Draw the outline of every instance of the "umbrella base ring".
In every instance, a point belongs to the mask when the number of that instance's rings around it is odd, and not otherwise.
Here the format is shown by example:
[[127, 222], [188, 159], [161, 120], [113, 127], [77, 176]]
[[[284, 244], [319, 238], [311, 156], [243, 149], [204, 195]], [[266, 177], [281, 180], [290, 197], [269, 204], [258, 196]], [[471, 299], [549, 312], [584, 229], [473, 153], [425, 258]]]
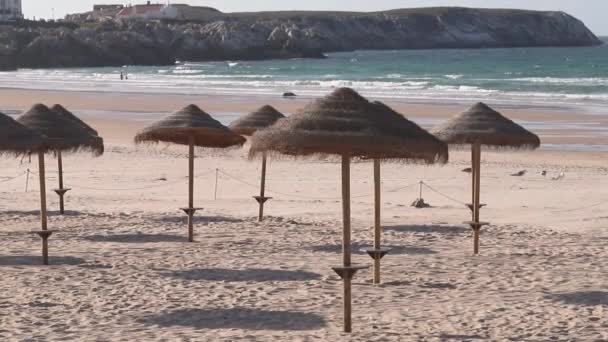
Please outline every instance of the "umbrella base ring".
[[473, 230], [480, 230], [482, 227], [490, 225], [490, 223], [486, 222], [474, 222], [470, 221], [468, 222], [464, 222], [464, 224], [466, 224], [470, 225]]
[[38, 231], [31, 231], [32, 234], [35, 234], [39, 236], [42, 240], [42, 261], [43, 265], [49, 265], [48, 250], [48, 241], [49, 237], [56, 231], [46, 230], [42, 230]]
[[189, 216], [193, 216], [197, 211], [204, 209], [205, 208], [180, 208], [183, 212]]
[[68, 188], [64, 188], [66, 189], [53, 189], [53, 190], [58, 196], [62, 197], [69, 191], [73, 189]]
[[265, 204], [267, 201], [272, 199], [272, 197], [258, 196], [253, 196], [254, 199], [260, 204]]
[[[472, 213], [473, 211], [474, 205], [469, 203], [464, 205], [471, 210]], [[479, 209], [481, 209], [487, 206], [487, 204], [479, 204]]]
[[366, 269], [370, 267], [368, 266], [343, 266], [339, 267], [332, 267], [332, 270], [342, 279], [353, 279], [354, 275], [360, 270]]
[[368, 249], [363, 249], [362, 251], [366, 252], [372, 259], [376, 260], [380, 260], [389, 253], [391, 249], [387, 248], [379, 248], [377, 249], [372, 248]]
[[30, 233], [38, 235], [38, 236], [44, 240], [48, 240], [48, 239], [52, 234], [56, 232], [57, 231], [49, 230], [42, 230], [38, 231], [31, 231]]

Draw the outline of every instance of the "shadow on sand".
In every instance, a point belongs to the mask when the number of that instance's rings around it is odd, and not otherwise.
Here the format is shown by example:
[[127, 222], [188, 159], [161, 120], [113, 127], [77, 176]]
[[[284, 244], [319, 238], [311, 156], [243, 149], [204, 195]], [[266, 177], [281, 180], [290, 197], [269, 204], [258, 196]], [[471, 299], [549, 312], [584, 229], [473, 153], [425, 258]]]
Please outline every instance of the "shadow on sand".
[[551, 294], [546, 296], [548, 298], [556, 301], [560, 301], [566, 304], [574, 305], [589, 306], [593, 306], [608, 305], [608, 291], [579, 291], [577, 292], [572, 292], [555, 294]]
[[[407, 246], [384, 245], [381, 247], [390, 249], [389, 255], [418, 254], [436, 254], [436, 252], [431, 249], [423, 247]], [[311, 247], [312, 252], [337, 253], [342, 253], [342, 245], [328, 244], [326, 245], [320, 245]], [[371, 244], [363, 244], [355, 242], [351, 244], [351, 250], [353, 254], [364, 255], [366, 254], [365, 249], [373, 248]]]
[[438, 338], [442, 341], [461, 341], [482, 340], [486, 340], [489, 338], [478, 335], [467, 335], [447, 334], [441, 334]]
[[326, 325], [325, 320], [317, 314], [288, 311], [268, 311], [256, 309], [234, 308], [230, 309], [182, 309], [174, 311], [161, 313], [157, 315], [145, 317], [139, 320], [141, 323], [163, 327], [182, 326], [197, 329], [228, 329], [261, 330], [292, 331], [314, 330], [322, 328]]
[[383, 283], [382, 286], [394, 286], [398, 287], [407, 286], [413, 286], [417, 285], [418, 287], [426, 289], [441, 290], [453, 290], [458, 288], [451, 283], [447, 283], [429, 282], [417, 284], [414, 280], [394, 280], [396, 281], [391, 281]]
[[[0, 266], [42, 266], [42, 258], [40, 255], [36, 256], [32, 255], [17, 255], [15, 256], [0, 256]], [[85, 260], [80, 258], [65, 256], [53, 256], [52, 253], [49, 257], [49, 265], [77, 265], [85, 263]]]
[[[58, 210], [51, 210], [47, 211], [47, 216], [59, 216], [74, 217], [82, 215], [86, 215], [95, 216], [94, 214], [89, 214], [81, 211], [65, 210], [65, 214], [61, 215]], [[40, 216], [40, 210], [31, 210], [23, 211], [13, 210], [0, 212], [3, 214], [15, 216]]]
[[264, 269], [246, 269], [242, 270], [226, 269], [195, 269], [191, 270], [185, 270], [175, 271], [163, 270], [163, 275], [190, 280], [219, 281], [230, 282], [262, 282], [285, 281], [303, 281], [316, 280], [321, 278], [320, 274], [304, 271], [295, 271]]
[[404, 233], [430, 233], [434, 234], [455, 235], [460, 235], [469, 233], [472, 229], [458, 226], [430, 225], [400, 225], [398, 226], [387, 226], [383, 228], [388, 231], [392, 231]]
[[[244, 221], [238, 218], [219, 216], [204, 216], [204, 214], [201, 210], [201, 215], [199, 216], [195, 215], [193, 219], [194, 224], [224, 223], [239, 223]], [[170, 216], [154, 217], [149, 220], [160, 223], [179, 224], [183, 224], [187, 223], [187, 215], [183, 214], [183, 215], [174, 216]]]
[[104, 242], [127, 243], [151, 243], [174, 242], [186, 242], [188, 237], [182, 236], [163, 234], [114, 234], [112, 235], [99, 235], [85, 236], [81, 239], [94, 242]]

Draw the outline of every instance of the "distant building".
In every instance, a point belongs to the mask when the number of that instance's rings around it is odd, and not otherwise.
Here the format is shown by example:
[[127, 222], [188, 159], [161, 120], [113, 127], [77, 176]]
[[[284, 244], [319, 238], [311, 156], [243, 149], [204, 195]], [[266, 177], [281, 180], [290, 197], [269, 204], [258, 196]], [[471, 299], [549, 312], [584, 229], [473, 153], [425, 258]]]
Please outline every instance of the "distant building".
[[119, 10], [124, 8], [124, 5], [118, 4], [99, 4], [93, 6], [93, 11], [97, 12], [110, 11], [115, 10]]
[[0, 21], [7, 21], [12, 20], [23, 19], [22, 6], [21, 0], [0, 0]]
[[152, 4], [148, 0], [147, 3], [143, 5], [134, 5], [125, 7], [117, 13], [117, 18], [132, 18], [155, 19], [176, 19], [178, 16], [178, 9], [169, 4], [165, 5], [161, 4]]

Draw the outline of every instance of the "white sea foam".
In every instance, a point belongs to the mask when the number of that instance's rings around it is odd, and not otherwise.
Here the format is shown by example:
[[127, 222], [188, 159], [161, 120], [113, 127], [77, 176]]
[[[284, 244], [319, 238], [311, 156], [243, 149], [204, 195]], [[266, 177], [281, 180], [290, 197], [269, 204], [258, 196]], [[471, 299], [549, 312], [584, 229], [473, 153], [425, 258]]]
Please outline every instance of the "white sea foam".
[[444, 77], [455, 80], [464, 77], [464, 75], [460, 74], [446, 74], [448, 75], [444, 75]]
[[569, 85], [592, 86], [608, 86], [608, 78], [567, 78], [545, 77], [531, 77], [527, 78], [515, 78], [506, 81], [528, 82], [535, 83], [558, 84]]
[[[480, 100], [490, 100], [497, 102], [528, 104], [552, 104], [596, 106], [608, 107], [608, 93], [586, 94], [548, 92], [543, 90], [542, 86], [533, 91], [501, 91], [468, 84], [441, 84], [441, 79], [429, 77], [408, 77], [402, 74], [390, 74], [366, 80], [331, 79], [338, 75], [328, 74], [318, 79], [303, 79], [291, 78], [287, 75], [255, 74], [236, 75], [232, 74], [214, 74], [204, 73], [202, 69], [183, 65], [156, 70], [145, 69], [141, 72], [137, 69], [127, 69], [130, 81], [120, 81], [119, 74], [124, 68], [33, 70], [21, 70], [17, 72], [0, 72], [0, 83], [3, 87], [27, 89], [148, 93], [203, 94], [228, 94], [275, 95], [287, 90], [303, 95], [317, 96], [325, 94], [338, 87], [351, 87], [370, 97], [408, 99], [426, 101], [470, 102]], [[498, 81], [523, 82], [529, 84], [608, 85], [608, 78], [546, 78], [520, 78]]]

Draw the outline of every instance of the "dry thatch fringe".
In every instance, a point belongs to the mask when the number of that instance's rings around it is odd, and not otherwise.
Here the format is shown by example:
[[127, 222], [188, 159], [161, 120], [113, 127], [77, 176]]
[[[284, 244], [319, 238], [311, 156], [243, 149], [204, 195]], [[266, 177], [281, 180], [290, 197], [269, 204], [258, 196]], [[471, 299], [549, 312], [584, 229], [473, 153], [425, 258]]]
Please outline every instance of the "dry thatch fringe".
[[55, 104], [54, 106], [50, 108], [52, 110], [68, 119], [73, 121], [79, 124], [91, 134], [97, 136], [99, 136], [98, 132], [83, 121], [68, 110], [66, 108], [59, 104]]
[[285, 116], [273, 107], [269, 105], [265, 105], [257, 110], [238, 119], [229, 126], [232, 131], [238, 134], [246, 136], [250, 136], [257, 131], [271, 126], [281, 119], [285, 118]]
[[445, 163], [448, 159], [448, 146], [420, 127], [382, 103], [371, 103], [350, 88], [339, 88], [330, 95], [312, 103], [299, 112], [285, 119], [279, 120], [275, 125], [255, 133], [251, 141], [250, 158], [265, 153], [272, 155], [281, 154], [292, 157], [299, 157], [333, 155], [344, 155], [356, 159], [400, 160], [407, 162], [421, 162], [429, 164], [437, 162]]
[[160, 120], [145, 128], [137, 134], [134, 140], [136, 144], [145, 143], [151, 143], [166, 142], [184, 145], [189, 145], [190, 138], [193, 137], [195, 146], [210, 148], [225, 148], [241, 146], [245, 143], [246, 139], [235, 133], [195, 105], [192, 104]]
[[535, 149], [539, 147], [541, 143], [539, 137], [511, 120], [505, 117], [485, 104], [480, 102], [475, 105], [468, 110], [454, 117], [443, 124], [432, 130], [432, 133], [441, 140], [451, 145], [469, 145], [478, 142], [485, 147], [497, 149]]
[[24, 126], [5, 114], [0, 113], [0, 154], [4, 154], [21, 155], [45, 149], [45, 138], [38, 133]]
[[36, 104], [28, 111], [18, 117], [17, 121], [27, 127], [39, 133], [45, 137], [48, 150], [67, 152], [90, 151], [96, 156], [102, 155], [104, 151], [103, 139], [90, 133], [75, 121], [70, 120], [59, 114], [51, 110], [43, 104]]
[[[137, 143], [135, 147], [136, 151], [144, 153], [147, 155], [169, 156], [175, 158], [179, 158], [188, 157], [188, 150], [183, 148], [174, 150], [169, 147], [174, 146], [177, 148], [176, 144], [169, 142], [164, 142], [142, 141], [144, 142]], [[195, 146], [194, 152], [197, 159], [204, 158], [228, 157], [241, 158], [247, 159], [243, 152], [241, 152], [241, 144], [228, 147], [205, 147]]]

